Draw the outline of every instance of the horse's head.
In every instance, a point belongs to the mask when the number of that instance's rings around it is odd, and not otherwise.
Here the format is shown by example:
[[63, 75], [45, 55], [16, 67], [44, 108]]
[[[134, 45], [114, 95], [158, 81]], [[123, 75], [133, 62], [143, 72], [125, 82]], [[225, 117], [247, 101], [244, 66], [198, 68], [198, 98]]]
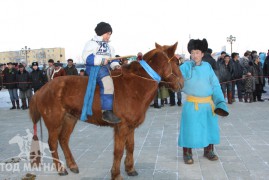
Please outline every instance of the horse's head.
[[156, 43], [156, 49], [154, 49], [150, 51], [143, 56], [143, 59], [146, 60], [149, 65], [161, 76], [162, 80], [166, 82], [172, 90], [177, 91], [182, 88], [183, 88], [183, 78], [181, 73], [179, 69], [179, 62], [177, 58], [176, 58], [174, 54], [177, 47], [177, 43], [171, 46], [161, 46]]

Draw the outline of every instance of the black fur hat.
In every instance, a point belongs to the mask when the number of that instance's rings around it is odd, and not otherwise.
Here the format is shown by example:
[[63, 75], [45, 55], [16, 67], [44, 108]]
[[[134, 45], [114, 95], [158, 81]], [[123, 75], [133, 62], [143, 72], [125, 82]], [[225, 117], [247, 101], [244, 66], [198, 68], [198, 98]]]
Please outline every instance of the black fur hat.
[[38, 62], [32, 62], [32, 66], [38, 66]]
[[112, 34], [112, 26], [111, 28], [110, 24], [103, 22], [99, 22], [101, 23], [98, 23], [95, 29], [95, 31], [98, 36], [102, 36], [104, 34], [108, 32], [111, 32]]
[[206, 52], [208, 48], [208, 44], [206, 39], [201, 40], [199, 39], [191, 39], [188, 44], [188, 51], [190, 54], [192, 50], [200, 50], [204, 53]]

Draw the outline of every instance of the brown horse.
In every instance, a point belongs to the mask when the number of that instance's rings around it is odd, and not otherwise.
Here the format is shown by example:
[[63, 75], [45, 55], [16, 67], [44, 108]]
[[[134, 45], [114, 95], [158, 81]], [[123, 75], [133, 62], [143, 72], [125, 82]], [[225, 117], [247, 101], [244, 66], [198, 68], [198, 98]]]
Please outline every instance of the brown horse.
[[[115, 91], [114, 98], [113, 111], [121, 120], [120, 124], [112, 125], [102, 120], [101, 104], [100, 99], [100, 90], [97, 85], [93, 103], [93, 115], [88, 117], [86, 122], [101, 126], [110, 126], [114, 128], [114, 159], [111, 171], [112, 179], [122, 179], [120, 172], [120, 165], [124, 150], [126, 148], [125, 170], [129, 176], [134, 176], [138, 175], [134, 167], [133, 150], [134, 152], [134, 130], [144, 121], [146, 112], [157, 91], [158, 83], [149, 76], [139, 63], [135, 61], [127, 65], [123, 65], [121, 69], [113, 71], [111, 75], [113, 79]], [[75, 161], [68, 145], [70, 137], [76, 123], [80, 117], [87, 85], [88, 77], [67, 76], [57, 78], [43, 86], [33, 97], [30, 104], [30, 115], [35, 125], [42, 117], [47, 128], [49, 136], [48, 141], [56, 167], [60, 175], [64, 175], [68, 174], [65, 168], [59, 168], [61, 165], [58, 160], [58, 140], [60, 144], [65, 156], [67, 166], [73, 173], [79, 173], [78, 167]], [[143, 58], [161, 77], [164, 82], [168, 84], [170, 88], [176, 91], [183, 87], [183, 82], [182, 75], [178, 67], [178, 62], [174, 56], [177, 45], [177, 43], [171, 46], [160, 46], [156, 44], [156, 48], [145, 54]]]

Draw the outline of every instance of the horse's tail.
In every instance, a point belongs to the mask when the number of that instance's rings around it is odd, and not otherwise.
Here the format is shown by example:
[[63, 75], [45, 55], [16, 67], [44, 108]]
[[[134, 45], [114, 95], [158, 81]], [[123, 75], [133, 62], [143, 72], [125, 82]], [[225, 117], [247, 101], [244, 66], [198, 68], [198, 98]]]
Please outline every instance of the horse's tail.
[[34, 124], [38, 124], [36, 123], [41, 119], [41, 115], [39, 111], [38, 112], [37, 103], [37, 94], [35, 94], [31, 99], [29, 107], [29, 112], [32, 120]]
[[34, 133], [31, 145], [30, 154], [31, 166], [39, 166], [41, 162], [41, 155], [40, 151], [39, 142], [37, 135], [37, 122], [40, 121], [41, 117], [41, 115], [37, 107], [37, 95], [39, 94], [35, 94], [31, 99], [29, 107], [29, 112], [34, 125]]

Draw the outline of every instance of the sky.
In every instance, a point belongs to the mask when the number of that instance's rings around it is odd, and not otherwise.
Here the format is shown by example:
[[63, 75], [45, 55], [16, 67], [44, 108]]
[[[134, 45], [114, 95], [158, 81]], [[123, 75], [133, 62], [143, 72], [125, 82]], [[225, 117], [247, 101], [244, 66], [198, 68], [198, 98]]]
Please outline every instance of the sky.
[[256, 50], [259, 52], [266, 52], [269, 48], [269, 37], [266, 25], [269, 14], [266, 0], [258, 0], [254, 1], [228, 0], [222, 1], [216, 0], [147, 0], [57, 0], [0, 0], [0, 20], [1, 24], [0, 33], [0, 52], [5, 51], [15, 51], [27, 46], [33, 49], [60, 47], [65, 48], [66, 54], [66, 59], [71, 58], [78, 62], [82, 62], [81, 56], [85, 43], [95, 35], [94, 29], [98, 23], [102, 21], [107, 22], [112, 26], [113, 31], [110, 41], [117, 54], [122, 55], [135, 55], [140, 51], [144, 53], [154, 48], [156, 42], [162, 45], [171, 45], [178, 41], [177, 53], [183, 53], [187, 54], [187, 44], [190, 38], [194, 39], [198, 39], [206, 38], [210, 47], [215, 52], [221, 51], [222, 47], [226, 46], [226, 51], [230, 54], [230, 45], [227, 41], [227, 37], [231, 35], [235, 36], [236, 40], [233, 45], [233, 51], [239, 52], [241, 56], [247, 50]]

